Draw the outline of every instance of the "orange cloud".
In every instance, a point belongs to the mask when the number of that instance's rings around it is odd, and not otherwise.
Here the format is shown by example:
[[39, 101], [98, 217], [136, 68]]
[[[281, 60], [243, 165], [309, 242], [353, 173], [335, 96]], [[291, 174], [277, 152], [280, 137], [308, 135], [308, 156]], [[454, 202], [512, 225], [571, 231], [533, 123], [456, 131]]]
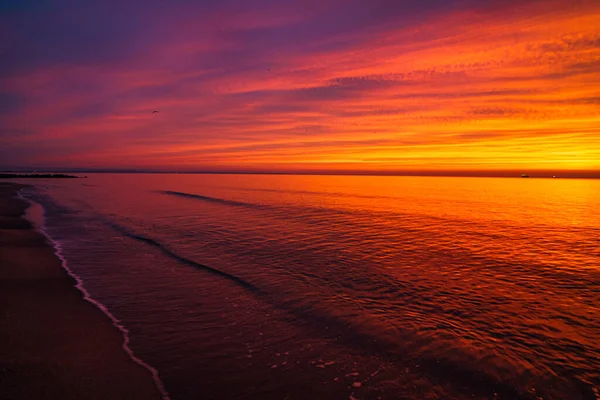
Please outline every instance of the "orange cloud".
[[[77, 65], [43, 66], [10, 76], [1, 83], [6, 92], [25, 99], [23, 106], [1, 117], [4, 128], [0, 142], [6, 153], [6, 164], [70, 167], [117, 168], [280, 170], [505, 170], [600, 170], [600, 3], [583, 1], [578, 3], [558, 2], [454, 10], [423, 15], [419, 20], [395, 25], [392, 19], [380, 27], [366, 24], [356, 31], [331, 29], [331, 34], [299, 34], [310, 27], [316, 13], [296, 13], [288, 7], [275, 8], [265, 15], [258, 12], [220, 13], [219, 23], [194, 24], [195, 18], [172, 19], [171, 33], [131, 57], [101, 65]], [[264, 33], [290, 35], [288, 41]], [[272, 41], [271, 46], [261, 45], [261, 37]]]

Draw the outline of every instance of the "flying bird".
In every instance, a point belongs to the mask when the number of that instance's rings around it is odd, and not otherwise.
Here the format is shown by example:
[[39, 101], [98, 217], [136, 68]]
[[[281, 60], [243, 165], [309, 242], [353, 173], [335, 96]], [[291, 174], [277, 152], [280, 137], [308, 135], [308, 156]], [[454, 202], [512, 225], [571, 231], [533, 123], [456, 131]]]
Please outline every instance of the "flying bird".
[[153, 113], [151, 114], [157, 114], [160, 112], [156, 110], [155, 110], [151, 112]]

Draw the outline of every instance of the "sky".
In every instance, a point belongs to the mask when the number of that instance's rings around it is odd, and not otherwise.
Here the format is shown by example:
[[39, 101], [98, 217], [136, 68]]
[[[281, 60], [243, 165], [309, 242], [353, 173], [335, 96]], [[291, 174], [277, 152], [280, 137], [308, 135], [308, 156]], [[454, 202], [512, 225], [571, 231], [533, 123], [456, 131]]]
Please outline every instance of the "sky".
[[250, 0], [159, 0], [131, 1], [91, 0], [0, 0], [0, 169], [128, 169], [182, 171], [366, 171], [418, 173], [424, 171], [600, 171], [600, 1], [552, 0], [419, 0]]

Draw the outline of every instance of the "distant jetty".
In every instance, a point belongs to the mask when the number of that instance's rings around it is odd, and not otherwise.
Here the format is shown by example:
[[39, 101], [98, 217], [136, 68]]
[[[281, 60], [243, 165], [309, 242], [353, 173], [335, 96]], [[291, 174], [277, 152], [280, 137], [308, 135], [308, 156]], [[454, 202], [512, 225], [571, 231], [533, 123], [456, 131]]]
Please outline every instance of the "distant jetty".
[[14, 174], [0, 173], [0, 179], [31, 178], [40, 178], [47, 179], [49, 178], [54, 179], [59, 178], [57, 179], [68, 178], [80, 178], [74, 175], [58, 174]]

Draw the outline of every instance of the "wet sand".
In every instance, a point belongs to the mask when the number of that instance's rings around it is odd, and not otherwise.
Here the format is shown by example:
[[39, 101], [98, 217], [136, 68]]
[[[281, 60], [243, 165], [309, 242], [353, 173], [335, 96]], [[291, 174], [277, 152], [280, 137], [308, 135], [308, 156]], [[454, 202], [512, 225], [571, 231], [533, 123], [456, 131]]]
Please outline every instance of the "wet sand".
[[31, 224], [22, 217], [29, 204], [15, 197], [16, 192], [22, 185], [0, 182], [0, 399], [18, 400], [23, 399], [91, 399], [160, 399], [161, 396], [149, 371], [131, 360], [123, 348], [123, 336], [106, 315], [93, 304], [84, 300], [82, 293], [75, 287], [76, 283], [61, 266], [61, 262], [44, 236], [32, 229]]

